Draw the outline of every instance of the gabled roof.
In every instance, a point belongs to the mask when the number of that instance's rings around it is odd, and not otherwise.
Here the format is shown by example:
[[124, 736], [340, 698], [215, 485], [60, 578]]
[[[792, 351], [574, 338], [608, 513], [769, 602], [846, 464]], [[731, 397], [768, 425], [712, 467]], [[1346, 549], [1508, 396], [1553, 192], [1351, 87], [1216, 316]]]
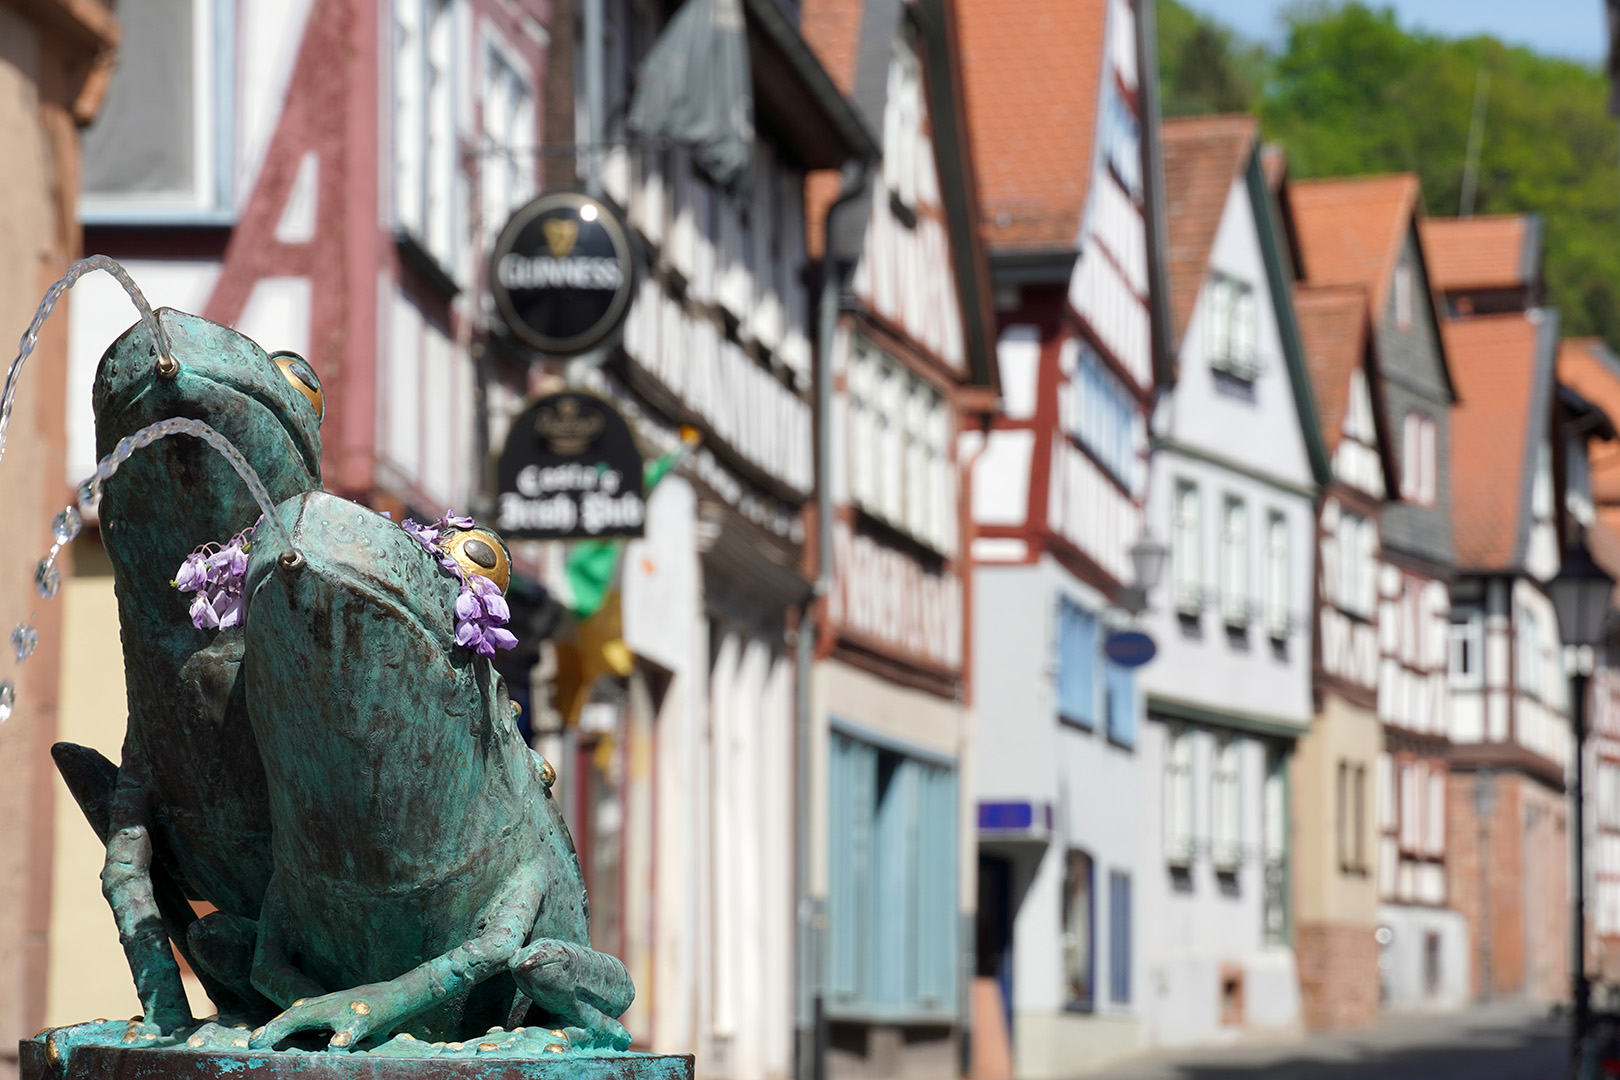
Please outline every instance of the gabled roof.
[[957, 11], [970, 131], [979, 184], [981, 227], [991, 250], [1072, 250], [1080, 227], [1091, 170], [1109, 0], [1019, 0], [1014, 14], [1004, 0], [958, 0]]
[[[1302, 260], [1300, 278], [1311, 285], [1360, 285], [1366, 288], [1371, 315], [1376, 322], [1389, 300], [1392, 279], [1409, 231], [1421, 225], [1420, 187], [1416, 175], [1405, 173], [1379, 176], [1301, 181], [1288, 180], [1290, 209]], [[1428, 305], [1440, 354], [1441, 377], [1454, 399], [1459, 391], [1452, 376], [1435, 304]], [[1417, 240], [1423, 280], [1433, 284], [1420, 232]]]
[[1451, 414], [1452, 513], [1457, 567], [1460, 571], [1515, 571], [1522, 565], [1531, 523], [1531, 500], [1539, 445], [1547, 438], [1555, 379], [1557, 313], [1545, 308], [1528, 314], [1516, 312], [1449, 321], [1444, 325], [1449, 355], [1456, 357], [1456, 377], [1462, 398]]
[[[1557, 372], [1559, 382], [1569, 387], [1611, 417], [1620, 417], [1620, 359], [1598, 338], [1567, 339], [1560, 343]], [[1591, 481], [1594, 503], [1613, 506], [1620, 514], [1620, 445], [1596, 441], [1588, 443], [1591, 466]]]
[[1418, 207], [1418, 179], [1409, 173], [1383, 176], [1289, 182], [1292, 207], [1300, 238], [1303, 258], [1302, 277], [1312, 285], [1363, 285], [1374, 304], [1374, 317], [1387, 296], [1406, 232]]
[[1353, 372], [1361, 370], [1366, 378], [1385, 489], [1396, 490], [1393, 461], [1388, 451], [1388, 428], [1377, 383], [1376, 347], [1365, 292], [1360, 286], [1312, 287], [1299, 286], [1294, 289], [1293, 304], [1326, 454], [1332, 455], [1340, 445], [1349, 408]]
[[1433, 288], [1439, 291], [1518, 288], [1537, 283], [1541, 275], [1541, 228], [1538, 214], [1513, 214], [1425, 220], [1422, 225], [1423, 243]]
[[1168, 224], [1167, 237], [1173, 343], [1178, 352], [1209, 267], [1209, 259], [1234, 180], [1241, 179], [1258, 142], [1258, 122], [1249, 115], [1231, 115], [1164, 120], [1161, 128]]

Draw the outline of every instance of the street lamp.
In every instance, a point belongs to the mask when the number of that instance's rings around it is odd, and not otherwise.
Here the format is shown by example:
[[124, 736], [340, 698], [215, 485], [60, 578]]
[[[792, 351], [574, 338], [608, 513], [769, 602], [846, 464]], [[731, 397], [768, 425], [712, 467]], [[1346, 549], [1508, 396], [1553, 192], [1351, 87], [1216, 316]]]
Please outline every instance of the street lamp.
[[[1563, 645], [1584, 651], [1603, 644], [1616, 580], [1593, 560], [1583, 538], [1565, 553], [1559, 574], [1549, 583], [1548, 590], [1556, 611]], [[1573, 903], [1574, 1002], [1572, 1052], [1579, 1055], [1590, 1017], [1590, 984], [1586, 972], [1585, 953], [1584, 792], [1587, 672], [1586, 666], [1578, 661], [1572, 667], [1570, 678], [1572, 725], [1575, 737], [1574, 820], [1574, 863], [1575, 895]]]
[[1168, 547], [1154, 539], [1149, 531], [1144, 531], [1129, 549], [1135, 580], [1122, 591], [1120, 605], [1135, 616], [1146, 610], [1147, 596], [1158, 583], [1169, 552]]

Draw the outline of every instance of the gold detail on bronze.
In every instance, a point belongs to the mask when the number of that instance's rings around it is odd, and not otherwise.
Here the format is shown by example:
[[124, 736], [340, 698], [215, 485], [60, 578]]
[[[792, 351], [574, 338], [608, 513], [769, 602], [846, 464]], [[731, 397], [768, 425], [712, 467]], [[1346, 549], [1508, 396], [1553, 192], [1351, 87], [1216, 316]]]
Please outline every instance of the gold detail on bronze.
[[479, 1044], [478, 1049], [479, 1052], [490, 1052], [498, 1049], [497, 1043], [492, 1042], [484, 1042]]
[[333, 1036], [329, 1045], [342, 1047], [347, 1046], [350, 1042], [352, 1037], [350, 1033], [346, 1031], [340, 1031]]
[[488, 578], [496, 584], [504, 594], [509, 584], [511, 571], [509, 557], [501, 540], [491, 531], [480, 527], [452, 534], [442, 541], [444, 550], [464, 573]]
[[371, 1011], [369, 1003], [363, 1000], [356, 1000], [349, 1005], [350, 1009], [355, 1013], [361, 1015], [369, 1015]]
[[560, 1054], [565, 1052], [567, 1048], [563, 1044], [553, 1043], [547, 1045], [545, 1049], [547, 1053], [556, 1053]]

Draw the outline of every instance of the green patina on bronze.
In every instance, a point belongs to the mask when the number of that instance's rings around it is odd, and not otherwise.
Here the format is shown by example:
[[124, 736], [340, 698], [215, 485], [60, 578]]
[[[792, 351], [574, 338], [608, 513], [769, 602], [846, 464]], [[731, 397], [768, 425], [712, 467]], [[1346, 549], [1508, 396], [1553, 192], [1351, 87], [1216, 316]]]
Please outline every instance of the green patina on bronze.
[[[581, 868], [539, 759], [518, 736], [504, 684], [488, 662], [454, 643], [457, 582], [416, 539], [380, 515], [320, 491], [317, 406], [259, 346], [225, 327], [167, 309], [160, 311], [179, 371], [164, 372], [144, 327], [131, 328], [104, 355], [94, 391], [99, 452], [153, 421], [179, 415], [204, 421], [233, 441], [266, 484], [302, 558], [284, 566], [273, 543], [253, 545], [245, 626], [220, 632], [196, 630], [169, 578], [198, 545], [225, 540], [258, 520], [259, 508], [223, 457], [195, 439], [167, 439], [139, 452], [105, 485], [100, 514], [118, 598], [130, 719], [120, 766], [78, 746], [54, 748], [60, 771], [108, 849], [103, 881], [146, 1014], [119, 1040], [137, 1052], [194, 1029], [169, 941], [181, 949], [227, 1017], [263, 1027], [246, 1036], [261, 1051], [311, 1031], [332, 1032], [331, 1049], [368, 1049], [473, 1040], [505, 1024], [555, 1031], [546, 1054], [627, 1047], [628, 1036], [617, 1020], [634, 995], [622, 962], [591, 950]], [[187, 900], [207, 900], [220, 910], [198, 920]]]
[[249, 564], [245, 675], [254, 733], [267, 768], [275, 871], [261, 917], [253, 977], [257, 989], [288, 1009], [253, 1040], [268, 1046], [299, 1030], [332, 1030], [338, 1047], [401, 1027], [423, 1040], [465, 1039], [517, 1017], [533, 1002], [532, 1023], [565, 1031], [570, 1045], [626, 1047], [630, 1038], [614, 1019], [630, 1005], [634, 989], [621, 962], [589, 949], [588, 911], [579, 863], [559, 809], [542, 777], [543, 762], [519, 736], [504, 684], [490, 664], [455, 643], [454, 604], [461, 586], [413, 536], [373, 511], [320, 491], [293, 498], [276, 509], [304, 563], [289, 571], [272, 550], [256, 550]]
[[[108, 848], [103, 880], [149, 1024], [162, 1031], [191, 1021], [169, 939], [183, 951], [220, 1007], [257, 1014], [268, 1006], [251, 988], [246, 965], [253, 944], [241, 936], [256, 918], [271, 875], [270, 826], [263, 769], [252, 739], [240, 677], [241, 629], [218, 633], [195, 629], [170, 581], [184, 558], [200, 544], [222, 541], [257, 521], [260, 509], [224, 457], [199, 440], [175, 437], [139, 451], [105, 485], [99, 510], [102, 537], [113, 568], [127, 685], [128, 729], [116, 773], [92, 751], [62, 745], [54, 753], [65, 778]], [[193, 315], [162, 308], [157, 314], [168, 332], [178, 372], [160, 372], [156, 343], [142, 323], [125, 332], [104, 354], [93, 387], [98, 456], [148, 423], [178, 415], [203, 420], [237, 445], [277, 501], [320, 487], [320, 439], [317, 413], [258, 344], [232, 330]], [[210, 901], [223, 913], [198, 923], [185, 899]]]

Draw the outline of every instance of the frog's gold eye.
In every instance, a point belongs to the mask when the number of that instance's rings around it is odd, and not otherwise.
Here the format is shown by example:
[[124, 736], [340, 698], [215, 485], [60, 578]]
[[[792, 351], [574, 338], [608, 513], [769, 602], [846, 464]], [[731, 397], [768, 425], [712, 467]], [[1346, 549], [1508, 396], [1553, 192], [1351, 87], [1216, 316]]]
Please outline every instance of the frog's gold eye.
[[504, 544], [494, 533], [480, 527], [455, 533], [443, 541], [444, 550], [464, 572], [489, 578], [505, 593], [510, 579], [510, 563]]
[[318, 421], [324, 418], [324, 399], [321, 384], [313, 369], [305, 359], [296, 353], [284, 349], [270, 354], [270, 358], [278, 367], [291, 386], [305, 397], [315, 409]]

